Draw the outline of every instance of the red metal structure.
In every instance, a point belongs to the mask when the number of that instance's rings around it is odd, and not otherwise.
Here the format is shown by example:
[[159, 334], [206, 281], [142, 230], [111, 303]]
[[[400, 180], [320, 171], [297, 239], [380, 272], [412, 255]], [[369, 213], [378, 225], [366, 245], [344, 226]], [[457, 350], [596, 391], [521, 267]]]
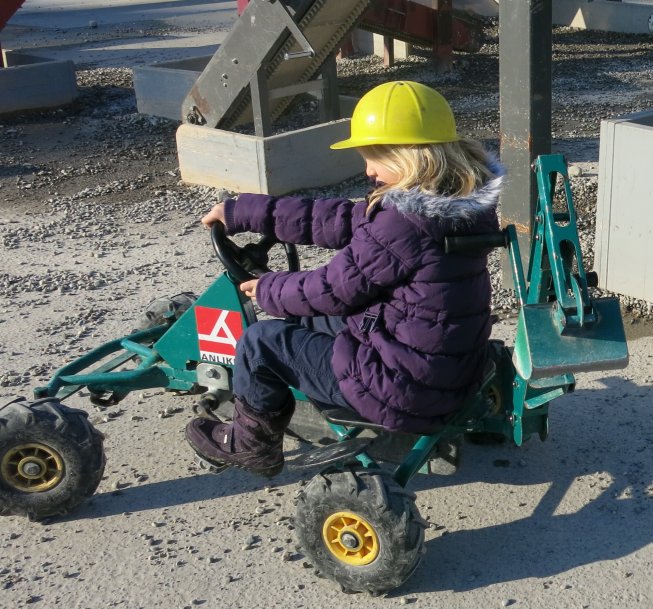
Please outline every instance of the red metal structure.
[[[0, 0], [0, 31], [3, 29], [9, 20], [11, 18], [24, 2], [26, 0]], [[0, 60], [0, 67], [4, 67], [4, 62]], [[0, 45], [0, 53], [1, 51], [1, 43]]]
[[3, 0], [0, 3], [0, 31], [4, 28], [9, 19], [11, 18], [24, 2], [24, 0]]
[[453, 9], [453, 0], [433, 0], [430, 6], [411, 0], [374, 0], [372, 4], [359, 23], [359, 27], [377, 33], [388, 35], [400, 40], [421, 46], [450, 45], [455, 50], [471, 52], [477, 52], [481, 46], [481, 22], [467, 12]]
[[[358, 27], [371, 32], [384, 35], [385, 52], [384, 63], [391, 66], [394, 62], [393, 39], [408, 43], [432, 48], [438, 69], [445, 71], [452, 68], [453, 51], [476, 52], [480, 49], [482, 42], [482, 25], [480, 20], [467, 12], [453, 9], [453, 0], [431, 0], [429, 6], [414, 0], [373, 0], [371, 5], [358, 23]], [[352, 47], [351, 42], [343, 45], [340, 56], [345, 56], [351, 53]], [[239, 16], [248, 4], [248, 0], [238, 0], [237, 7]]]

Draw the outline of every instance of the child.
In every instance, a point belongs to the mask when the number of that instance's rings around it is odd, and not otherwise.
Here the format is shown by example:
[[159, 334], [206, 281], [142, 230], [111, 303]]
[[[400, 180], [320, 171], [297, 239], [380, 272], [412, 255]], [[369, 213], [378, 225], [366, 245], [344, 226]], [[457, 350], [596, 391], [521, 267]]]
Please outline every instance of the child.
[[456, 410], [481, 381], [491, 329], [490, 314], [491, 289], [486, 252], [460, 255], [444, 254], [443, 236], [485, 233], [498, 230], [497, 205], [504, 170], [477, 142], [459, 138], [449, 104], [437, 91], [416, 82], [402, 81], [382, 84], [364, 95], [353, 112], [350, 138], [331, 145], [331, 149], [357, 148], [366, 162], [366, 174], [377, 183], [366, 202], [354, 203], [346, 199], [314, 199], [248, 194], [217, 204], [201, 221], [206, 225], [223, 221], [229, 234], [247, 231], [275, 235], [279, 240], [297, 244], [312, 244], [339, 250], [327, 264], [312, 271], [270, 272], [239, 287], [273, 317], [300, 319], [259, 321], [246, 330], [238, 343], [233, 378], [235, 407], [232, 424], [204, 418], [193, 419], [186, 428], [186, 438], [198, 455], [218, 466], [236, 465], [266, 476], [276, 475], [283, 467], [283, 436], [296, 406], [289, 384], [320, 403], [353, 408], [362, 416], [391, 430], [425, 434], [441, 425], [443, 416]]

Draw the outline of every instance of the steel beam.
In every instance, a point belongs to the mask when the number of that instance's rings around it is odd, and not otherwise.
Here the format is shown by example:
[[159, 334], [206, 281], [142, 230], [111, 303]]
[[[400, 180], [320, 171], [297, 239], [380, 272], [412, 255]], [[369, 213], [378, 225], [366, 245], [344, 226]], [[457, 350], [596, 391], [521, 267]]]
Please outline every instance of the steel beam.
[[[508, 171], [507, 183], [501, 199], [502, 225], [514, 224], [518, 232], [522, 255], [526, 266], [530, 250], [531, 231], [537, 196], [536, 177], [530, 166], [539, 154], [549, 154], [551, 150], [551, 76], [552, 54], [552, 0], [501, 0], [499, 25], [500, 119], [500, 137], [501, 159]], [[510, 284], [509, 273], [504, 272], [504, 283]]]
[[[220, 47], [208, 63], [182, 103], [182, 121], [211, 128], [229, 129], [239, 124], [255, 121], [258, 132], [268, 132], [271, 123], [291, 104], [292, 97], [274, 97], [271, 105], [268, 93], [280, 88], [307, 82], [317, 76], [349, 33], [372, 0], [341, 0], [335, 3], [324, 0], [256, 0], [249, 3]], [[252, 90], [264, 96], [256, 101], [251, 99]], [[338, 93], [330, 92], [332, 103]]]
[[432, 0], [431, 4], [437, 11], [435, 15], [435, 29], [438, 34], [434, 37], [433, 46], [433, 52], [437, 72], [450, 72], [453, 68], [453, 29], [452, 6], [452, 0]]

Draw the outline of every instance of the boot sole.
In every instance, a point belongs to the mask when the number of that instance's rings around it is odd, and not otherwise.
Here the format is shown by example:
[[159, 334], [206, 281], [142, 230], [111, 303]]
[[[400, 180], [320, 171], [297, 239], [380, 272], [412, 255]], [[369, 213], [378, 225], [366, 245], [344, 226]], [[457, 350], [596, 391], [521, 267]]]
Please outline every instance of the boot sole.
[[202, 453], [189, 443], [195, 454], [201, 468], [206, 469], [212, 473], [217, 474], [221, 473], [229, 467], [235, 467], [242, 470], [268, 478], [272, 478], [278, 474], [283, 470], [283, 462], [279, 464], [263, 469], [247, 467], [234, 463], [229, 463], [222, 461], [215, 460]]
[[201, 469], [213, 474], [220, 474], [230, 466], [225, 463], [211, 462], [204, 457], [199, 455], [198, 453], [195, 453], [195, 461], [199, 467]]

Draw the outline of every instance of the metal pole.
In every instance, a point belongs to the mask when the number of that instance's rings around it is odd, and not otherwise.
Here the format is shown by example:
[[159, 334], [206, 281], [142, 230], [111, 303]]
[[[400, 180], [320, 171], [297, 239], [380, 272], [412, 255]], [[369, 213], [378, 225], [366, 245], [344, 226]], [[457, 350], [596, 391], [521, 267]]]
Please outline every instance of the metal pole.
[[266, 137], [272, 134], [272, 124], [269, 107], [269, 93], [267, 79], [265, 71], [265, 66], [261, 65], [256, 71], [256, 73], [250, 82], [251, 98], [252, 109], [255, 134], [258, 137]]
[[[552, 53], [552, 0], [501, 0], [499, 27], [500, 116], [501, 132], [500, 141], [501, 159], [508, 171], [507, 183], [501, 199], [502, 225], [514, 224], [517, 228], [525, 269], [530, 249], [531, 228], [537, 199], [537, 185], [535, 175], [531, 168], [533, 162], [538, 155], [551, 153], [551, 75]], [[504, 282], [507, 287], [511, 285], [510, 272], [504, 272]], [[505, 258], [504, 270], [510, 269], [508, 262]]]
[[322, 96], [320, 104], [320, 117], [323, 122], [338, 120], [340, 117], [340, 112], [339, 95], [337, 77], [337, 67], [335, 54], [331, 54], [324, 64], [321, 70], [321, 76], [327, 85], [322, 91]]
[[439, 73], [450, 72], [453, 68], [453, 27], [452, 0], [431, 0], [431, 6], [437, 9], [435, 16], [436, 21], [434, 30], [436, 34], [433, 44], [433, 52], [435, 61], [436, 69]]

